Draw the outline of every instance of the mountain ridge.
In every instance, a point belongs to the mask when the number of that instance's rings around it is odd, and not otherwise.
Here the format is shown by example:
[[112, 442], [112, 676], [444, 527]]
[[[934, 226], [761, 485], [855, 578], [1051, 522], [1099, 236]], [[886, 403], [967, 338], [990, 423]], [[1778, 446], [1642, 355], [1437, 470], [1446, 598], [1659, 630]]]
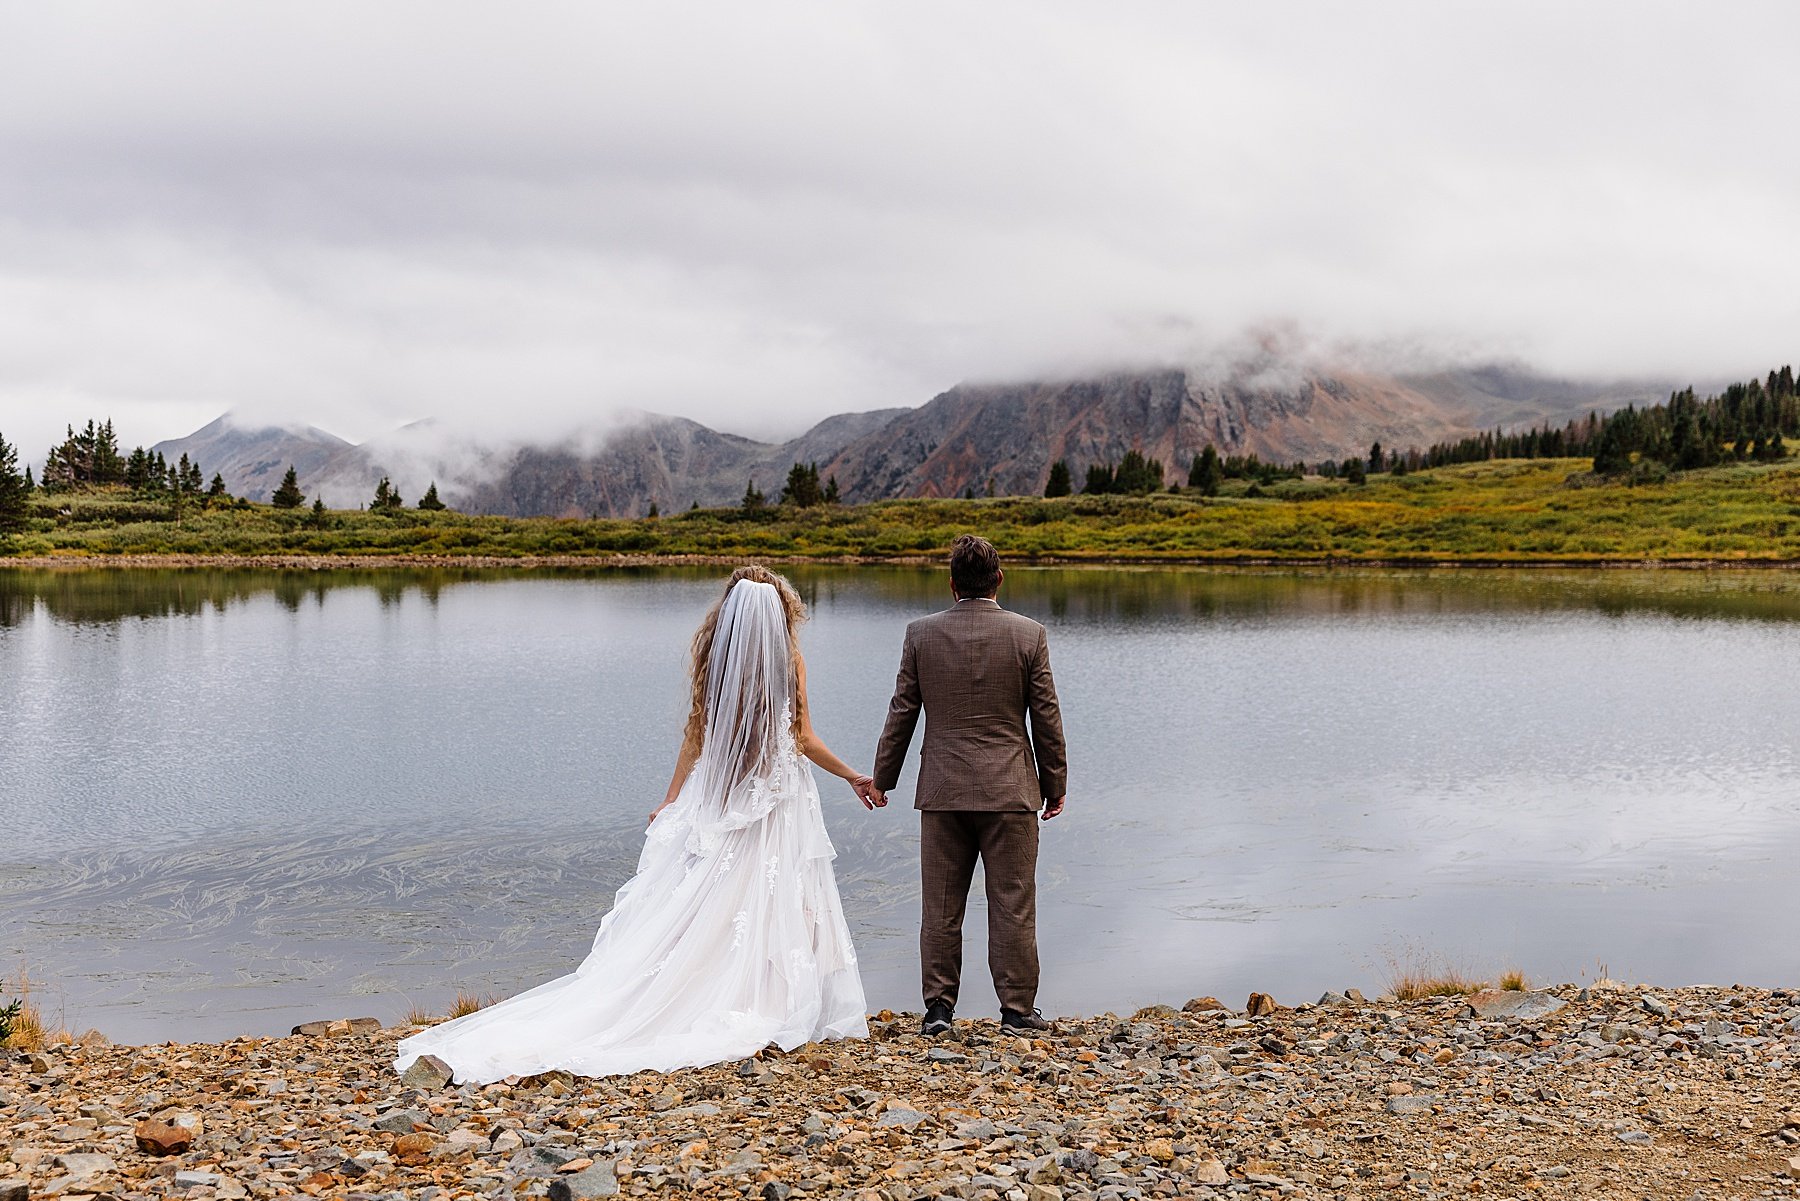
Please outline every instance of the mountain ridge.
[[338, 509], [365, 504], [386, 476], [409, 502], [434, 482], [446, 503], [465, 511], [510, 516], [638, 516], [650, 510], [735, 505], [751, 482], [773, 501], [793, 463], [815, 463], [852, 503], [906, 496], [1041, 493], [1052, 462], [1065, 460], [1078, 482], [1089, 463], [1116, 462], [1132, 449], [1161, 461], [1170, 482], [1184, 478], [1188, 461], [1210, 442], [1223, 454], [1254, 454], [1269, 462], [1315, 462], [1364, 454], [1371, 443], [1421, 447], [1494, 427], [1566, 421], [1589, 411], [1663, 399], [1672, 385], [1661, 380], [1597, 382], [1556, 379], [1505, 363], [1424, 373], [1388, 374], [1367, 370], [1273, 370], [1258, 364], [1220, 373], [1178, 368], [1113, 372], [1060, 380], [958, 384], [917, 407], [834, 414], [784, 442], [766, 442], [718, 430], [686, 417], [625, 413], [556, 443], [480, 440], [428, 419], [357, 445], [308, 426], [251, 427], [229, 413], [189, 436], [156, 444], [169, 459], [184, 453], [223, 475], [232, 494], [265, 501], [291, 462], [305, 494]]

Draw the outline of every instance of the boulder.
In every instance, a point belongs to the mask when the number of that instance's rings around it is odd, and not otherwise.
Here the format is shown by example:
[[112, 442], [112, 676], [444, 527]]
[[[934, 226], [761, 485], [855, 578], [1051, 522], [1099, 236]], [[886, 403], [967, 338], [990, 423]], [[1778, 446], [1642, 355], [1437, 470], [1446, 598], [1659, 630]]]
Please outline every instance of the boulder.
[[1183, 1007], [1183, 1012], [1191, 1013], [1218, 1012], [1226, 1011], [1227, 1007], [1215, 997], [1209, 996], [1203, 996], [1189, 1000]]
[[55, 1156], [53, 1162], [54, 1166], [70, 1176], [78, 1179], [85, 1177], [98, 1175], [116, 1170], [116, 1163], [107, 1155], [95, 1153], [69, 1153]]
[[1267, 1016], [1277, 1011], [1278, 1005], [1270, 995], [1252, 991], [1245, 1005], [1244, 1009], [1247, 1016], [1254, 1017]]
[[609, 1197], [619, 1194], [619, 1185], [615, 1170], [615, 1160], [602, 1160], [576, 1173], [560, 1176], [551, 1182], [548, 1193], [549, 1201], [579, 1201], [586, 1198]]

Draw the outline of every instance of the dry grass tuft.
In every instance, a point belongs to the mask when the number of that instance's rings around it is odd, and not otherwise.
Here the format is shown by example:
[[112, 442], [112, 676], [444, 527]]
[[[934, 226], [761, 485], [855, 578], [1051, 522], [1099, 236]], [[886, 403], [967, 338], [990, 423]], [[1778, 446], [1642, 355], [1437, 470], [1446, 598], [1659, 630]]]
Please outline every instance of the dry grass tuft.
[[1452, 968], [1441, 968], [1434, 971], [1399, 971], [1390, 977], [1388, 991], [1397, 1001], [1414, 1001], [1432, 997], [1465, 996], [1480, 991], [1487, 983]]
[[1496, 985], [1499, 989], [1507, 991], [1529, 991], [1531, 986], [1529, 980], [1521, 969], [1511, 968], [1501, 974]]
[[13, 982], [0, 983], [0, 992], [11, 998], [6, 1004], [18, 1003], [19, 1011], [11, 1020], [11, 1033], [4, 1043], [7, 1048], [25, 1051], [37, 1051], [52, 1046], [75, 1041], [73, 1035], [58, 1022], [47, 1020], [41, 1006], [33, 1000], [34, 985], [28, 973], [21, 970]]
[[419, 1026], [430, 1025], [440, 1020], [437, 1015], [431, 1013], [415, 1003], [410, 1005], [403, 1016], [403, 1023], [407, 1025]]
[[492, 994], [484, 996], [463, 990], [459, 990], [448, 1017], [455, 1019], [475, 1013], [496, 1003], [500, 998]]

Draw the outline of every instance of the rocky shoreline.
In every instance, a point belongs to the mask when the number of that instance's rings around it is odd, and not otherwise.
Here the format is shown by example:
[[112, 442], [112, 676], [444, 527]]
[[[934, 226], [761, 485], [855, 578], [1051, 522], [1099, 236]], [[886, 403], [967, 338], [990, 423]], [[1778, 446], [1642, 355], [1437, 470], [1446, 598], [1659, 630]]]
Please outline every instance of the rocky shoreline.
[[1003, 1035], [992, 1021], [960, 1022], [949, 1039], [920, 1038], [915, 1015], [877, 1014], [870, 1040], [821, 1044], [697, 1070], [588, 1081], [559, 1073], [482, 1087], [449, 1085], [425, 1062], [401, 1081], [389, 1069], [395, 1041], [417, 1027], [383, 1029], [373, 1020], [310, 1023], [288, 1038], [243, 1038], [211, 1045], [67, 1046], [37, 1053], [0, 1052], [0, 1201], [40, 1197], [219, 1198], [315, 1196], [443, 1201], [461, 1197], [744, 1196], [774, 1201], [845, 1196], [874, 1201], [945, 1197], [998, 1201], [1239, 1197], [1601, 1196], [1675, 1198], [1800, 1197], [1800, 991], [1723, 988], [1649, 989], [1608, 984], [1403, 1002], [1334, 994], [1289, 1009], [1258, 993], [1239, 1011], [1210, 1000], [1061, 1022], [1053, 1036], [1026, 1040]]

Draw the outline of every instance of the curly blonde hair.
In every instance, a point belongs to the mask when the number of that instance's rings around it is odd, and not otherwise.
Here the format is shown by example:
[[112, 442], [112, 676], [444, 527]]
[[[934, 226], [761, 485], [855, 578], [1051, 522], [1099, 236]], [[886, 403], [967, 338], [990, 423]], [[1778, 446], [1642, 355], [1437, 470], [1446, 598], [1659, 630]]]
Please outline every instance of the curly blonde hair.
[[[797, 683], [800, 658], [797, 629], [807, 618], [806, 606], [789, 580], [762, 565], [752, 563], [734, 570], [718, 600], [711, 606], [692, 641], [690, 664], [691, 701], [683, 739], [683, 754], [697, 754], [701, 747], [706, 723], [705, 710], [708, 669], [720, 613], [732, 587], [742, 579], [773, 585], [778, 591], [785, 614], [790, 658]], [[801, 727], [804, 696], [796, 695], [792, 719], [797, 737]]]

